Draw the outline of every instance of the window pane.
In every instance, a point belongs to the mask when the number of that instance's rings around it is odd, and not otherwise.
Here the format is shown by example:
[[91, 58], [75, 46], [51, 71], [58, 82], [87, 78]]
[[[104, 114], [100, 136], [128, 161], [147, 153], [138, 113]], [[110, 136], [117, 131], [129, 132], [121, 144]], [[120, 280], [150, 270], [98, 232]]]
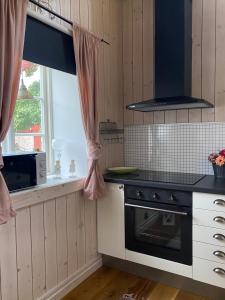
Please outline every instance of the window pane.
[[29, 100], [18, 100], [16, 101], [16, 105], [14, 113], [14, 129], [16, 133], [39, 133], [42, 131], [41, 116], [41, 101], [39, 100], [35, 100], [31, 99]]
[[40, 91], [40, 80], [41, 74], [40, 65], [27, 61], [23, 60], [22, 64], [21, 79], [22, 80], [23, 80], [25, 86], [30, 94], [35, 98], [35, 97], [39, 97], [41, 96]]
[[19, 136], [15, 136], [15, 145], [16, 151], [43, 151], [43, 138], [40, 136], [25, 136], [21, 135]]
[[16, 133], [24, 133], [41, 132], [42, 128], [41, 120], [42, 110], [40, 97], [41, 95], [41, 89], [40, 85], [41, 73], [40, 66], [34, 63], [26, 61], [22, 61], [21, 79], [20, 86], [16, 103], [14, 115], [14, 129]]

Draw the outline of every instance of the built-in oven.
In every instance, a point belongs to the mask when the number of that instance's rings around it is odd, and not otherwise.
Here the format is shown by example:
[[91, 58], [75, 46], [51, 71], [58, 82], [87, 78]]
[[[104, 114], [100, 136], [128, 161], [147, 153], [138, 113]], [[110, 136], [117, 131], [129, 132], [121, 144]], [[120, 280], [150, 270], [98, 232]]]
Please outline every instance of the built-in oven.
[[192, 265], [192, 192], [173, 191], [164, 189], [157, 189], [129, 186], [125, 186], [125, 244], [127, 249], [133, 251], [173, 261], [188, 265]]

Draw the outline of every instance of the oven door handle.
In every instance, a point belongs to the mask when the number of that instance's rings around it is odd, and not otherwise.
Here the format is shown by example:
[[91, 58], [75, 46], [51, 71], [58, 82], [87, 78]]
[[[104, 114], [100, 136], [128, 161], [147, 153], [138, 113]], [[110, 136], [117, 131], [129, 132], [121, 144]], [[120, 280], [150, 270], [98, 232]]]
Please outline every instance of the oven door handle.
[[162, 212], [171, 213], [179, 215], [187, 216], [188, 214], [188, 212], [183, 212], [170, 210], [155, 208], [142, 206], [131, 204], [125, 203], [125, 206], [130, 207], [142, 209], [157, 211]]

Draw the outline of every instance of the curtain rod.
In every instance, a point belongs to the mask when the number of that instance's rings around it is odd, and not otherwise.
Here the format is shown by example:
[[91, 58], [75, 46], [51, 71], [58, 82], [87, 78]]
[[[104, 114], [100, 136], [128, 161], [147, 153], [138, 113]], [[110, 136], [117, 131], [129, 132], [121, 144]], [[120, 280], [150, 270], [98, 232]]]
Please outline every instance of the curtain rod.
[[[29, 2], [30, 2], [37, 6], [41, 8], [58, 18], [71, 25], [73, 25], [73, 22], [67, 19], [50, 9], [46, 7], [40, 3], [35, 0], [29, 0]], [[109, 43], [102, 38], [101, 41], [102, 42], [108, 45], [110, 45], [110, 43]]]

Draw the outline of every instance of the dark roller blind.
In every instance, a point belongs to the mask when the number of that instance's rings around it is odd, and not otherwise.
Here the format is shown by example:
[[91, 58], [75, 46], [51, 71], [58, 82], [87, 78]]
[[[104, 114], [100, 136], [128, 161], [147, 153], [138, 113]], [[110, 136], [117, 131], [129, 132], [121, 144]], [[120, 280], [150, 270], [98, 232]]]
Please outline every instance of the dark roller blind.
[[74, 54], [73, 43], [72, 37], [34, 18], [30, 16], [27, 16], [25, 39], [23, 59], [42, 65], [62, 71], [72, 74], [76, 74], [76, 67]]

